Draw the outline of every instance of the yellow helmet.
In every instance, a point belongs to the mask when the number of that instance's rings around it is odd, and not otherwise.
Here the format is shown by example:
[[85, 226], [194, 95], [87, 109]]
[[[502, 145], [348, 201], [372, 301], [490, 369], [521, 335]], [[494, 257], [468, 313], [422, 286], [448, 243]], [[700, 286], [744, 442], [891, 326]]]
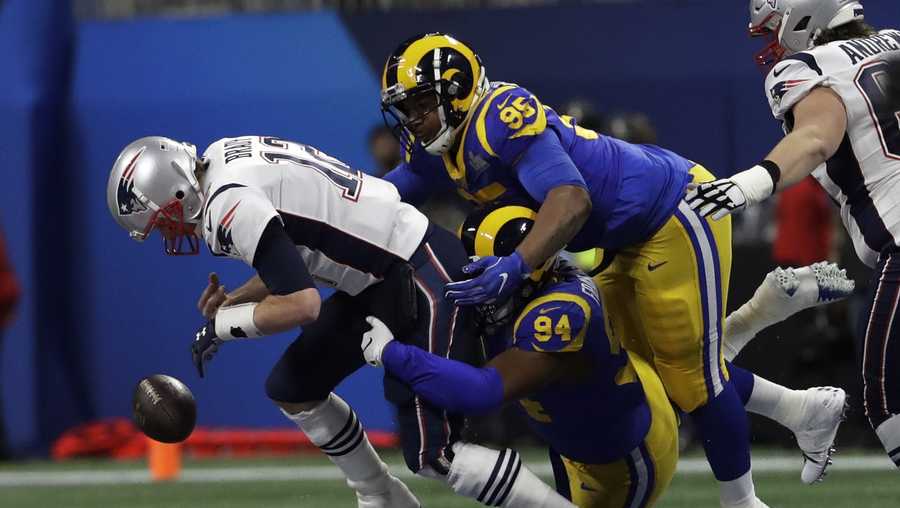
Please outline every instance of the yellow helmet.
[[[511, 254], [532, 229], [537, 212], [525, 206], [513, 205], [503, 205], [496, 207], [477, 210], [469, 215], [460, 228], [460, 237], [469, 256], [506, 256]], [[479, 305], [476, 309], [479, 326], [486, 334], [491, 335], [514, 320], [517, 314], [541, 285], [545, 277], [554, 265], [558, 257], [554, 255], [540, 267], [532, 271], [529, 277], [517, 292], [504, 302]]]
[[[451, 36], [440, 33], [430, 33], [414, 37], [404, 42], [388, 57], [382, 77], [382, 91], [381, 104], [386, 123], [395, 125], [395, 133], [402, 137], [409, 151], [415, 139], [408, 125], [420, 119], [411, 117], [402, 105], [405, 100], [419, 94], [432, 93], [436, 95], [436, 105], [442, 126], [433, 139], [418, 140], [430, 154], [442, 154], [451, 146], [457, 133], [489, 86], [484, 67], [479, 57], [465, 44]], [[389, 122], [389, 116], [395, 121]]]
[[[474, 211], [467, 217], [460, 229], [460, 236], [468, 255], [481, 257], [488, 256], [506, 256], [511, 254], [530, 232], [537, 214], [533, 209], [519, 205], [502, 205], [495, 207], [490, 207]], [[533, 282], [540, 282], [548, 269], [552, 267], [558, 256], [552, 256], [542, 264], [532, 271], [529, 277]]]

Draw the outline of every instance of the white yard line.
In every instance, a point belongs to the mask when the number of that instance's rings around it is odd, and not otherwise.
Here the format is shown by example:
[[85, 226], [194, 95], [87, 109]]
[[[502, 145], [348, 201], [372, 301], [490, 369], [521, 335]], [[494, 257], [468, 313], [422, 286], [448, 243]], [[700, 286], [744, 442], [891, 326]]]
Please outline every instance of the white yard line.
[[[343, 478], [337, 468], [329, 465], [316, 466], [272, 466], [245, 468], [185, 468], [178, 481], [200, 483], [257, 481], [307, 481], [338, 480]], [[88, 485], [142, 484], [152, 482], [147, 470], [85, 470], [81, 471], [34, 471], [22, 472], [8, 471], [0, 472], [0, 487], [59, 486]], [[889, 459], [882, 455], [867, 456], [845, 456], [837, 458], [831, 471], [887, 471], [895, 469]], [[753, 459], [753, 472], [758, 473], [771, 473], [800, 472], [800, 459], [779, 457]], [[700, 458], [681, 459], [678, 468], [678, 474], [707, 474], [710, 470], [705, 460]], [[529, 467], [537, 474], [547, 477], [553, 475], [548, 463], [528, 463]], [[409, 478], [413, 476], [402, 464], [392, 464], [391, 469], [398, 477]]]

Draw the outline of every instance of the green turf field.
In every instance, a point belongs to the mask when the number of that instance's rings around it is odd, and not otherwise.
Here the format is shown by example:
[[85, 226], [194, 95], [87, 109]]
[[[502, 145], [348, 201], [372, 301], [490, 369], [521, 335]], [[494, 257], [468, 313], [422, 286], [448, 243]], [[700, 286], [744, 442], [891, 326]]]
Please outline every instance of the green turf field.
[[[354, 498], [341, 480], [334, 479], [334, 470], [319, 457], [259, 460], [204, 460], [187, 462], [182, 481], [162, 484], [148, 483], [144, 464], [83, 461], [65, 464], [33, 463], [0, 466], [0, 504], [3, 508], [58, 507], [183, 507], [187, 508], [302, 507], [355, 507]], [[754, 473], [758, 491], [771, 507], [810, 508], [882, 508], [900, 505], [900, 480], [897, 473], [879, 461], [882, 457], [845, 457], [846, 466], [842, 469], [840, 460], [826, 482], [812, 486], [802, 486], [792, 465], [800, 463], [793, 457], [761, 457], [755, 455], [758, 471]], [[699, 466], [695, 457], [679, 474], [658, 506], [666, 508], [688, 508], [717, 507], [717, 491], [711, 475]], [[447, 489], [435, 482], [403, 476], [426, 507], [469, 507], [478, 505], [455, 496]], [[528, 462], [541, 469], [541, 454], [527, 454]], [[396, 455], [388, 454], [387, 459], [394, 471], [401, 471]]]

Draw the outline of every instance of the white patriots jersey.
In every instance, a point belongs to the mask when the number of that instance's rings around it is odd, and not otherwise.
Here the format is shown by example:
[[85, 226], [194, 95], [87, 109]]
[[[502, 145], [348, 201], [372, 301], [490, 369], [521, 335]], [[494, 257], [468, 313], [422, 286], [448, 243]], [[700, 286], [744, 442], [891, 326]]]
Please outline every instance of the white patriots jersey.
[[774, 66], [766, 80], [766, 91], [773, 114], [785, 123], [786, 133], [793, 127], [792, 108], [817, 87], [828, 87], [841, 97], [847, 112], [847, 134], [836, 154], [812, 174], [840, 206], [842, 220], [850, 235], [859, 258], [871, 268], [875, 265], [881, 251], [900, 240], [900, 113], [887, 106], [885, 93], [886, 59], [900, 55], [900, 30], [884, 30], [870, 37], [829, 43], [785, 58]]
[[386, 270], [396, 261], [407, 261], [417, 249], [428, 228], [428, 219], [413, 207], [400, 201], [399, 193], [391, 183], [358, 171], [312, 147], [274, 137], [258, 136], [223, 138], [209, 146], [204, 154], [210, 165], [202, 181], [206, 198], [203, 221], [204, 238], [212, 254], [240, 259], [252, 266], [258, 243], [265, 228], [273, 217], [278, 217], [299, 251], [311, 274], [317, 281], [352, 295], [381, 280]]

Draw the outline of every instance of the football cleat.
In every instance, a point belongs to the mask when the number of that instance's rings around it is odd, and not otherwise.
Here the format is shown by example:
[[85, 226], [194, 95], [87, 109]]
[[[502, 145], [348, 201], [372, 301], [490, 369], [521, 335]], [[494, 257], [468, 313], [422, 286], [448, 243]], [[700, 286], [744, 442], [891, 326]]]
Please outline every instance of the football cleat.
[[392, 475], [388, 476], [387, 490], [376, 494], [365, 494], [357, 493], [358, 507], [361, 508], [421, 508], [421, 503], [403, 482]]
[[801, 481], [805, 484], [810, 484], [822, 481], [827, 473], [827, 469], [832, 463], [832, 456], [835, 452], [834, 443], [840, 424], [845, 418], [848, 406], [846, 393], [843, 389], [831, 387], [814, 387], [806, 390], [806, 397], [804, 408], [806, 415], [806, 420], [795, 433], [798, 445], [803, 453], [803, 465], [801, 475]]
[[767, 310], [776, 311], [786, 318], [802, 310], [840, 300], [849, 297], [855, 288], [855, 282], [847, 277], [846, 270], [840, 268], [834, 263], [821, 262], [799, 268], [777, 268], [768, 274], [760, 290], [768, 294]]

